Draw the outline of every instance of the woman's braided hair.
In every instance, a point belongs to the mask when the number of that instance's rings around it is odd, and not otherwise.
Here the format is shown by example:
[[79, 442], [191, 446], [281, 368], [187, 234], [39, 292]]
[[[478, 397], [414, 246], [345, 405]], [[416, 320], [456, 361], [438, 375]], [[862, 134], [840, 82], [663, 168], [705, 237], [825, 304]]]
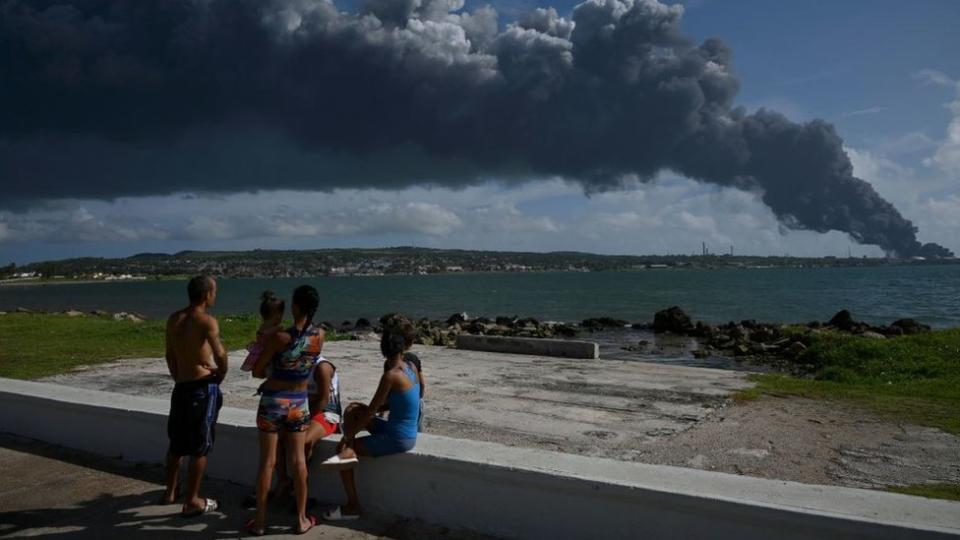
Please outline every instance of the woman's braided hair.
[[298, 307], [301, 313], [305, 314], [306, 320], [303, 331], [305, 331], [311, 326], [319, 305], [319, 293], [313, 286], [307, 285], [301, 285], [294, 290], [292, 298], [292, 303]]

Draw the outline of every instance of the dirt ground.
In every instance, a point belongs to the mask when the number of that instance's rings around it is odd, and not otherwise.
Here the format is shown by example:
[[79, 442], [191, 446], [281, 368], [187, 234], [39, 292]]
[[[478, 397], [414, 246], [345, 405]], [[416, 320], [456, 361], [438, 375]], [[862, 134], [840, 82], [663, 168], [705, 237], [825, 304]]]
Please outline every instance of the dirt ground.
[[[742, 404], [734, 404], [729, 396], [750, 384], [744, 372], [609, 359], [581, 360], [487, 353], [435, 347], [415, 347], [423, 362], [426, 381], [426, 432], [442, 435], [628, 461], [681, 466], [809, 483], [864, 487], [933, 483], [960, 483], [960, 438], [935, 429], [886, 421], [856, 408], [799, 398], [766, 397]], [[50, 382], [100, 390], [167, 398], [172, 387], [162, 358], [122, 361], [45, 379]], [[383, 368], [377, 342], [335, 342], [326, 345], [323, 353], [339, 367], [344, 401], [370, 399]], [[255, 411], [258, 399], [254, 394], [258, 382], [234, 368], [224, 385], [225, 405]], [[231, 355], [231, 364], [238, 366], [242, 355]]]

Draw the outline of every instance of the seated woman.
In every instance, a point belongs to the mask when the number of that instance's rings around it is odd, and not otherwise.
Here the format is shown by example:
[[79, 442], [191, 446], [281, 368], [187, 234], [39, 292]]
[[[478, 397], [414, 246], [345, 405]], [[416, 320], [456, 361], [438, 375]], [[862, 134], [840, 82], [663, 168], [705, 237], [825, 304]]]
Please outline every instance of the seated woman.
[[[352, 465], [358, 462], [357, 456], [379, 457], [409, 451], [414, 447], [418, 433], [417, 426], [419, 411], [421, 378], [414, 365], [404, 360], [405, 345], [416, 334], [413, 326], [405, 317], [397, 316], [384, 324], [380, 347], [383, 355], [387, 361], [387, 368], [381, 378], [375, 394], [369, 405], [354, 402], [345, 409], [343, 423], [343, 437], [338, 447], [338, 453], [324, 462], [325, 466], [341, 467], [341, 476], [347, 497], [347, 504], [325, 512], [324, 518], [331, 521], [357, 519], [362, 511], [356, 489]], [[389, 417], [385, 419], [376, 417], [375, 413], [385, 404], [389, 405]], [[367, 430], [371, 435], [360, 437], [355, 437], [360, 430]]]
[[316, 288], [304, 284], [293, 292], [291, 311], [295, 325], [284, 331], [275, 333], [267, 342], [252, 371], [254, 377], [266, 378], [268, 365], [272, 367], [269, 377], [260, 387], [261, 398], [257, 416], [259, 435], [260, 457], [256, 498], [256, 517], [247, 522], [247, 531], [258, 536], [265, 532], [268, 495], [277, 458], [278, 441], [282, 433], [287, 462], [292, 472], [298, 522], [294, 532], [301, 534], [312, 528], [317, 520], [312, 516], [306, 516], [307, 487], [307, 471], [304, 453], [305, 435], [310, 423], [308, 407], [308, 379], [319, 360], [325, 333], [311, 323], [320, 302]]
[[306, 436], [305, 445], [306, 460], [309, 464], [316, 442], [340, 430], [340, 426], [342, 419], [339, 378], [335, 365], [321, 355], [318, 363], [311, 373], [308, 390], [308, 397], [311, 420]]

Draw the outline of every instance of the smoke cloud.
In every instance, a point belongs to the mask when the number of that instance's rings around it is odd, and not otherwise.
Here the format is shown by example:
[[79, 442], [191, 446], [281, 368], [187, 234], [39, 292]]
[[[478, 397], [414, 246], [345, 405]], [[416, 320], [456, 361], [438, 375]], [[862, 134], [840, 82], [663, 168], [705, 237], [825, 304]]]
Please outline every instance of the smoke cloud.
[[646, 180], [668, 169], [701, 181], [755, 191], [786, 227], [824, 232], [835, 229], [899, 255], [945, 254], [916, 241], [916, 228], [864, 181], [855, 177], [834, 127], [820, 120], [799, 125], [768, 109], [750, 114], [733, 104], [740, 84], [731, 71], [731, 50], [717, 38], [695, 43], [680, 32], [683, 9], [650, 0], [589, 0], [576, 7], [569, 21], [552, 9], [538, 9], [503, 26], [490, 6], [466, 12], [462, 0], [369, 0], [358, 13], [343, 13], [327, 0], [118, 0], [0, 1], [0, 159], [8, 207], [61, 197], [109, 197], [191, 191], [240, 191], [281, 188], [398, 187], [421, 183], [456, 186], [495, 177], [520, 181], [534, 176], [557, 176], [581, 183], [588, 192], [620, 188], [635, 179]]

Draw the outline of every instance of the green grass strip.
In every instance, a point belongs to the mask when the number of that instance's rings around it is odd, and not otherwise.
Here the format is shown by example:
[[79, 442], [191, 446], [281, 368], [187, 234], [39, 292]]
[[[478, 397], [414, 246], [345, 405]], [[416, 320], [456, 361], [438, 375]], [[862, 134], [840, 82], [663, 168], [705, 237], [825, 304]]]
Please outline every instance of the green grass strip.
[[[115, 320], [109, 316], [85, 316], [71, 317], [60, 314], [7, 314], [0, 317], [0, 377], [23, 379], [35, 379], [71, 371], [80, 365], [92, 365], [126, 358], [163, 357], [165, 321], [153, 320], [142, 322]], [[218, 316], [222, 341], [229, 351], [242, 350], [254, 337], [261, 320], [256, 316]], [[333, 341], [345, 337], [329, 332], [327, 340]]]

